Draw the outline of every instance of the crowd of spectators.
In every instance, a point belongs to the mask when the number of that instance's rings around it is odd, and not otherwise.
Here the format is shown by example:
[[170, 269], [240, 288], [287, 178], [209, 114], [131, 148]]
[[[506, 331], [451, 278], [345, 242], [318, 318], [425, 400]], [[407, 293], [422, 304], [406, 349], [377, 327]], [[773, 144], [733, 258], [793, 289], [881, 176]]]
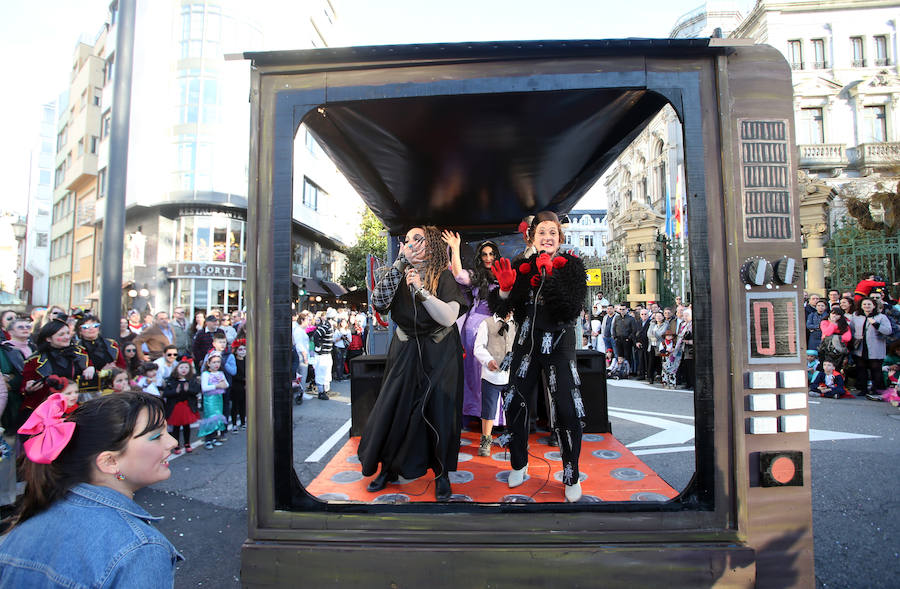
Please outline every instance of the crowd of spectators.
[[864, 397], [873, 401], [886, 401], [896, 406], [900, 405], [897, 382], [900, 360], [900, 304], [890, 296], [890, 284], [872, 272], [862, 276], [853, 293], [830, 289], [824, 298], [816, 294], [806, 294], [805, 306], [807, 367], [810, 395], [834, 398]]
[[590, 309], [583, 310], [579, 326], [582, 333], [582, 348], [596, 350], [606, 354], [608, 378], [617, 379], [632, 379], [645, 381], [649, 384], [659, 383], [665, 388], [693, 389], [695, 383], [692, 308], [676, 296], [674, 306], [662, 307], [652, 302], [631, 307], [623, 303], [612, 303], [601, 293], [596, 294]]
[[316, 397], [321, 400], [328, 400], [331, 382], [347, 380], [350, 376], [349, 362], [363, 353], [368, 332], [366, 314], [345, 307], [337, 308], [330, 307], [323, 311], [314, 312], [305, 310], [293, 316], [292, 333], [292, 372], [294, 376], [295, 402], [300, 405], [305, 398]]

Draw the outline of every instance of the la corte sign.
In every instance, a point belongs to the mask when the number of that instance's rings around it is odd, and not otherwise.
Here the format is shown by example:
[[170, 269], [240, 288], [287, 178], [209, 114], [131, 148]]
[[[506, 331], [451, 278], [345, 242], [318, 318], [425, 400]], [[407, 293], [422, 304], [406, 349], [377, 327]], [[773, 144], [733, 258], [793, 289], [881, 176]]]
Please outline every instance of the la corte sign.
[[169, 274], [170, 278], [227, 278], [245, 280], [245, 266], [237, 264], [228, 264], [208, 262], [179, 262], [169, 267]]

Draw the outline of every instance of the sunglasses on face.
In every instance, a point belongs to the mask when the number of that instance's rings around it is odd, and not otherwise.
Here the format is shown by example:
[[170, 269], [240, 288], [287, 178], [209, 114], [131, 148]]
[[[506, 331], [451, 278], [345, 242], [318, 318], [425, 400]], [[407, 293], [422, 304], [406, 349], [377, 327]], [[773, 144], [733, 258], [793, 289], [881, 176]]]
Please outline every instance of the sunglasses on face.
[[82, 325], [82, 328], [88, 329], [89, 328], [96, 328], [100, 327], [100, 323], [86, 323]]
[[177, 353], [168, 353], [167, 352], [166, 357], [177, 357]]

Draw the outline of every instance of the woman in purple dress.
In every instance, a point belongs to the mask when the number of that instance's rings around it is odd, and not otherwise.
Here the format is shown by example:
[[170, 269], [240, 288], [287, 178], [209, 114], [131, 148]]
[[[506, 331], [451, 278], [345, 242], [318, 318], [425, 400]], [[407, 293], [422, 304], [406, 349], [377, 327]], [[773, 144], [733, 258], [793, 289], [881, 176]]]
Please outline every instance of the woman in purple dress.
[[[497, 282], [492, 273], [491, 268], [495, 260], [500, 259], [499, 250], [495, 243], [488, 241], [481, 243], [476, 250], [476, 266], [474, 270], [463, 268], [460, 255], [460, 237], [458, 233], [444, 230], [441, 237], [450, 248], [451, 272], [471, 303], [468, 311], [457, 323], [459, 327], [465, 354], [464, 361], [464, 380], [463, 415], [484, 420], [496, 420], [497, 425], [505, 425], [502, 411], [498, 410], [496, 415], [488, 417], [482, 415], [481, 386], [481, 365], [474, 354], [474, 345], [478, 328], [482, 321], [491, 315], [487, 302], [488, 293], [497, 287]], [[490, 435], [490, 424], [486, 433]], [[487, 425], [482, 421], [483, 428]]]

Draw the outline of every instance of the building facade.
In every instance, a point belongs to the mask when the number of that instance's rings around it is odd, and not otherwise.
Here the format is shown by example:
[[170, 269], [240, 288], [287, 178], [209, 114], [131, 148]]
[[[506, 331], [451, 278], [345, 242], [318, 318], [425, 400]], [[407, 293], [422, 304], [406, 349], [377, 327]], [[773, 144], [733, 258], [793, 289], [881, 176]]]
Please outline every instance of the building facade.
[[569, 222], [565, 229], [565, 242], [564, 249], [574, 249], [581, 257], [594, 256], [602, 258], [607, 255], [606, 245], [609, 237], [609, 229], [606, 221], [607, 211], [603, 209], [575, 209], [568, 213]]
[[51, 213], [53, 202], [53, 178], [56, 155], [55, 142], [56, 136], [57, 114], [56, 102], [52, 101], [41, 105], [40, 113], [40, 127], [39, 136], [31, 151], [28, 202], [26, 222], [26, 237], [24, 262], [20, 270], [21, 296], [30, 306], [47, 306], [49, 299], [49, 277]]
[[[326, 46], [337, 17], [329, 0], [289, 7], [280, 30], [264, 31], [254, 17], [254, 8], [236, 0], [208, 2], [137, 0], [126, 193], [122, 298], [123, 307], [149, 312], [183, 306], [190, 312], [205, 312], [214, 307], [227, 311], [245, 308], [247, 203], [249, 136], [249, 63], [224, 60], [226, 54], [288, 46], [295, 48]], [[68, 107], [58, 124], [57, 180], [53, 210], [50, 303], [66, 306], [97, 306], [100, 292], [103, 224], [109, 180], [109, 144], [116, 65], [117, 5], [113, 3], [106, 23], [93, 43], [78, 43], [75, 68], [66, 103]], [[343, 270], [343, 246], [353, 237], [360, 200], [303, 129], [297, 134], [295, 163], [294, 256], [295, 282], [307, 285], [313, 300], [333, 300], [345, 291], [334, 282]]]

